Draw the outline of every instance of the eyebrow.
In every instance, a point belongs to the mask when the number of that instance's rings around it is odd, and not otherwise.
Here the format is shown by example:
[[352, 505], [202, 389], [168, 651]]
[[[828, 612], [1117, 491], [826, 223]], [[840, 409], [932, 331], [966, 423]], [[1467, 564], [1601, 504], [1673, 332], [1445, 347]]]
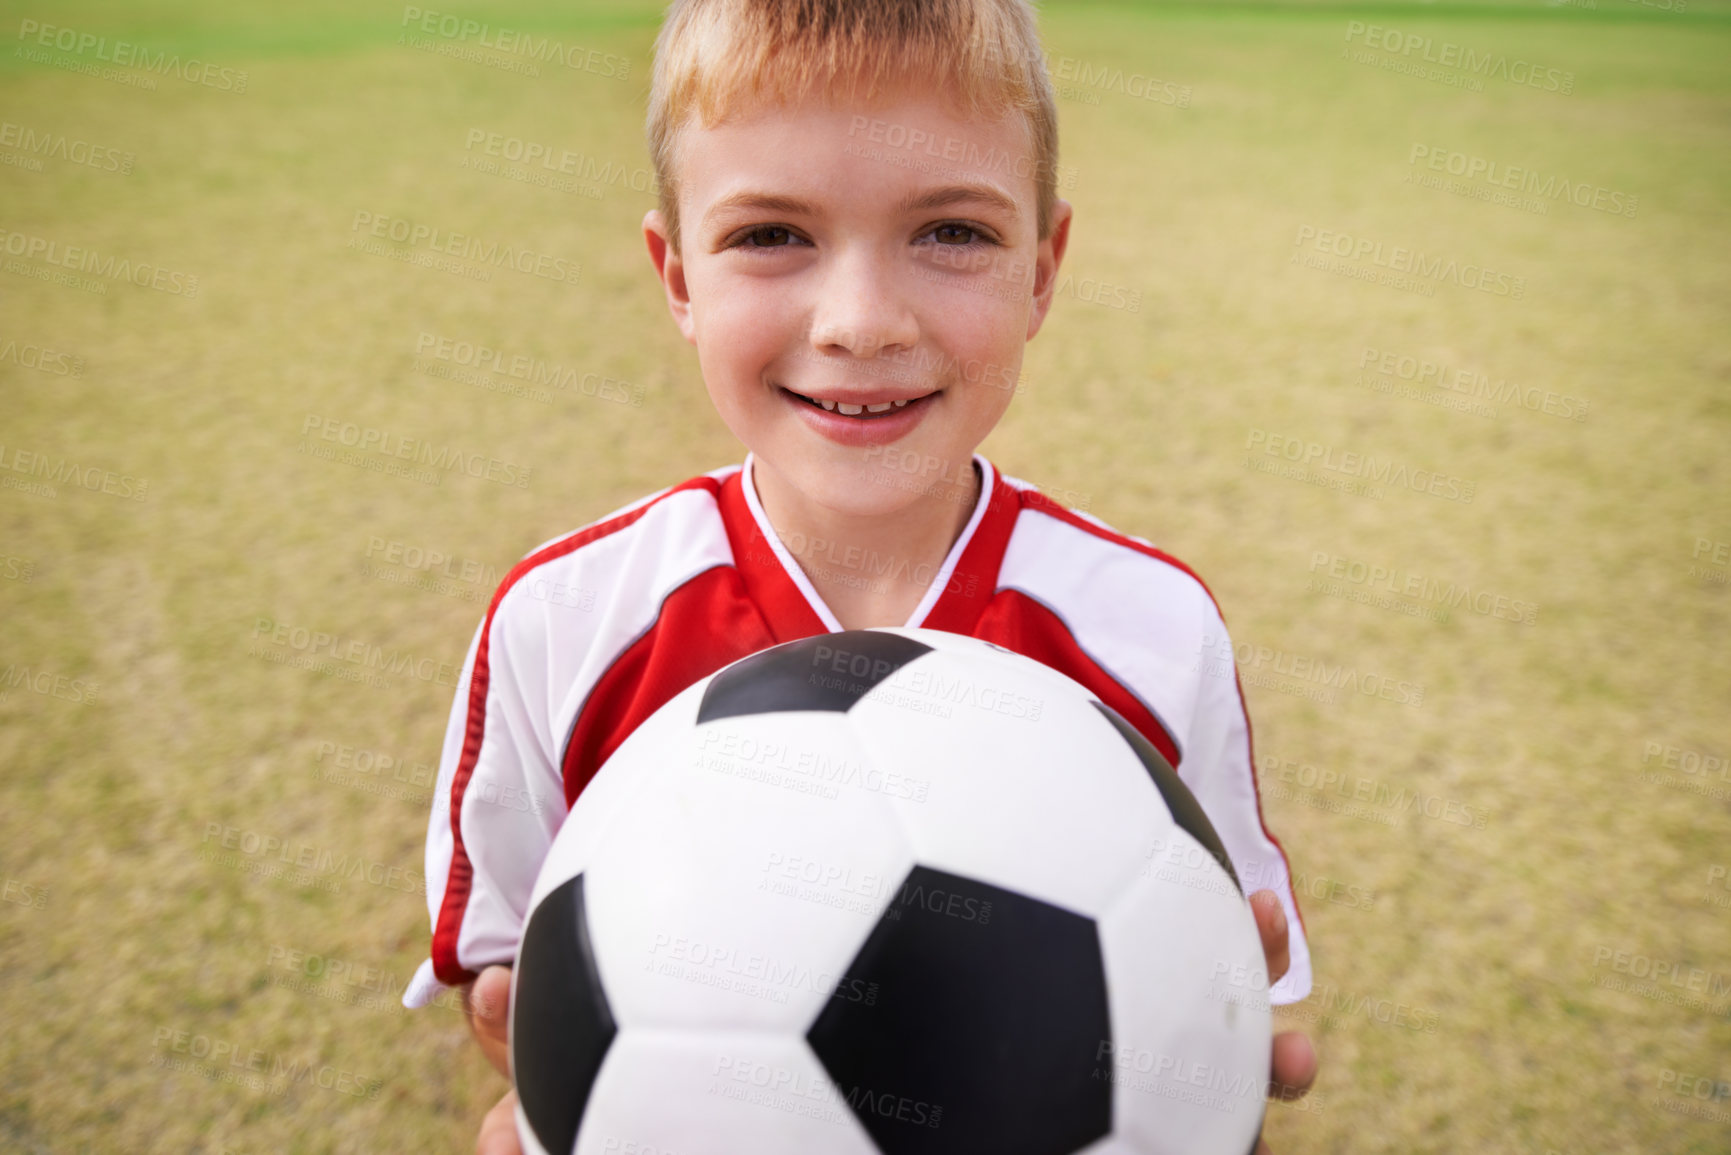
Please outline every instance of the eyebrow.
[[[946, 186], [907, 196], [896, 207], [899, 213], [928, 211], [968, 202], [983, 202], [1017, 219], [1021, 216], [1020, 208], [1014, 199], [990, 184], [969, 182], [962, 184]], [[705, 221], [733, 209], [753, 209], [792, 216], [815, 216], [820, 212], [814, 203], [796, 197], [747, 190], [731, 194], [712, 204], [704, 215]]]
[[1013, 218], [1020, 218], [1020, 209], [1015, 200], [993, 185], [975, 182], [946, 186], [906, 198], [898, 207], [903, 212], [923, 211], [948, 207], [960, 203], [974, 201], [986, 203], [1008, 214]]

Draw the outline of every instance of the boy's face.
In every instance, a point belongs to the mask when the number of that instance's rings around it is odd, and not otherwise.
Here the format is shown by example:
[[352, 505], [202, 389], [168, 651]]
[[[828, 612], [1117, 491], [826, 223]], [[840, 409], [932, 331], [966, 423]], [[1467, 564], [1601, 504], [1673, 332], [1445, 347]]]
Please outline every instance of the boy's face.
[[690, 123], [679, 134], [681, 250], [672, 253], [660, 212], [645, 217], [645, 235], [680, 330], [697, 348], [705, 384], [722, 419], [759, 460], [759, 486], [786, 487], [840, 514], [869, 516], [896, 512], [913, 504], [972, 490], [971, 454], [1002, 416], [1014, 392], [1025, 346], [1043, 322], [1067, 239], [1070, 208], [1058, 202], [1050, 237], [1037, 239], [1035, 165], [1025, 118], [1017, 112], [993, 122], [968, 119], [936, 96], [899, 90], [866, 105], [820, 102], [759, 108], [708, 129]]

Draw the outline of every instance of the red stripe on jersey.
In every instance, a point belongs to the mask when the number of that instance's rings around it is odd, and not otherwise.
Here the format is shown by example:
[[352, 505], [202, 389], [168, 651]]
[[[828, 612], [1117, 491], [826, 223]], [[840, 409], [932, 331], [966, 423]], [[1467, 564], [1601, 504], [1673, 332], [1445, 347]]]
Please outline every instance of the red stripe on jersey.
[[[1126, 547], [1175, 567], [1191, 577], [1204, 589], [1224, 621], [1224, 615], [1207, 584], [1183, 562], [1151, 545], [1133, 540], [1081, 517], [1035, 490], [1020, 491], [1023, 506], [1045, 513], [1103, 539]], [[1245, 725], [1250, 762], [1250, 772], [1259, 824], [1265, 837], [1275, 846], [1290, 873], [1290, 860], [1279, 840], [1266, 825], [1254, 757], [1254, 739], [1241, 682], [1235, 669], [1235, 678]], [[1290, 888], [1301, 928], [1307, 931], [1296, 888]], [[1135, 721], [1128, 713], [1125, 718]]]
[[1022, 506], [1018, 491], [993, 470], [994, 484], [986, 509], [946, 586], [921, 623], [922, 627], [972, 636], [982, 615], [992, 601], [998, 584], [999, 573], [1009, 540]]
[[744, 584], [745, 595], [761, 609], [776, 644], [827, 632], [827, 628], [776, 556], [773, 545], [764, 535], [750, 509], [743, 489], [745, 473], [742, 469], [733, 473], [722, 486], [717, 500], [738, 572]]
[[1078, 646], [1068, 628], [1053, 611], [1035, 599], [1014, 589], [1000, 590], [975, 627], [973, 635], [1029, 657], [1080, 682], [1149, 739], [1175, 769], [1179, 762], [1178, 744], [1149, 709]]
[[471, 673], [464, 746], [452, 781], [450, 819], [453, 841], [453, 853], [440, 912], [434, 932], [431, 955], [436, 977], [447, 986], [461, 985], [477, 977], [458, 962], [457, 943], [472, 884], [473, 869], [463, 839], [461, 821], [462, 798], [476, 765], [484, 734], [489, 676], [488, 659], [490, 634], [495, 614], [506, 593], [520, 580], [542, 564], [567, 555], [595, 541], [631, 526], [662, 499], [681, 491], [706, 487], [713, 495], [721, 485], [715, 478], [700, 475], [672, 488], [652, 500], [614, 518], [596, 524], [548, 546], [518, 563], [507, 575], [493, 597], [482, 628]]
[[[562, 768], [566, 803], [569, 807], [619, 745], [664, 704], [695, 683], [737, 659], [776, 644], [767, 621], [746, 596], [738, 568], [719, 566], [701, 572], [665, 597], [654, 624], [608, 667], [579, 709], [577, 725], [567, 745]], [[824, 633], [821, 625], [811, 633]]]

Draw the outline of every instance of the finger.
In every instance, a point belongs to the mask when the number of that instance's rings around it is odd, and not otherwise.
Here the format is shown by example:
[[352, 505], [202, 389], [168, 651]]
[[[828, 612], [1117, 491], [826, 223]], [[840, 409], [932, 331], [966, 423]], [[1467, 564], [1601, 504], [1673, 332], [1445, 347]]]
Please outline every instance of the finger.
[[511, 968], [501, 965], [493, 965], [485, 968], [471, 987], [469, 1005], [478, 1029], [504, 1042], [507, 1031]]
[[494, 965], [485, 968], [470, 987], [466, 1006], [471, 1027], [484, 1054], [499, 1073], [509, 1078], [508, 1037], [508, 1011], [511, 971], [509, 967]]
[[476, 1150], [477, 1155], [522, 1155], [517, 1133], [514, 1113], [518, 1094], [513, 1090], [505, 1095], [488, 1113], [483, 1120], [477, 1141]]
[[1253, 1155], [1272, 1155], [1271, 1151], [1266, 1142], [1259, 1137], [1256, 1149]]
[[1290, 966], [1289, 931], [1284, 909], [1278, 896], [1270, 889], [1254, 892], [1250, 899], [1268, 968], [1268, 980], [1271, 985], [1283, 978]]
[[1288, 1031], [1276, 1035], [1272, 1042], [1270, 1096], [1281, 1100], [1293, 1100], [1301, 1097], [1309, 1091], [1316, 1077], [1319, 1063], [1313, 1044], [1304, 1033], [1296, 1031]]

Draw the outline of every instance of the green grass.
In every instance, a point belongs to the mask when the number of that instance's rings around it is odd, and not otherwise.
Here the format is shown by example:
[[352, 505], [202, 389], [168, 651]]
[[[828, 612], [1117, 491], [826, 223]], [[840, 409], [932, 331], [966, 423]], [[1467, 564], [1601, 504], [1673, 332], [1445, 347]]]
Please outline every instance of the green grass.
[[[1423, 704], [1305, 701], [1279, 676], [1247, 686], [1272, 826], [1304, 874], [1375, 892], [1371, 906], [1305, 901], [1324, 1000], [1301, 1010], [1325, 1057], [1312, 1109], [1270, 1108], [1277, 1152], [1723, 1151], [1731, 1124], [1679, 1115], [1661, 1073], [1731, 1077], [1727, 999], [1690, 1009], [1595, 985], [1601, 946], [1731, 973], [1731, 909], [1704, 902], [1710, 865], [1731, 863], [1731, 805], [1638, 778], [1646, 742], [1731, 753], [1731, 591], [1690, 571], [1695, 540], [1731, 541], [1731, 355], [1723, 335], [1730, 297], [1731, 92], [1724, 4], [1677, 13], [1604, 0], [1597, 6], [1048, 5], [1049, 49], [1191, 86], [1187, 109], [1116, 96], [1061, 102], [1064, 160], [1077, 171], [1071, 270], [1141, 292], [1135, 314], [1063, 298], [1027, 358], [1028, 388], [984, 449], [1009, 472], [1086, 497], [1090, 511], [1187, 559], [1211, 582], [1238, 640], [1423, 685]], [[128, 176], [50, 161], [42, 172], [0, 167], [0, 227], [198, 275], [195, 299], [115, 283], [101, 296], [0, 271], [0, 337], [82, 357], [81, 376], [46, 374], [0, 358], [0, 444], [149, 480], [143, 502], [63, 487], [54, 498], [0, 489], [0, 664], [101, 684], [89, 705], [15, 688], [0, 698], [0, 868], [16, 901], [0, 904], [0, 1146], [23, 1151], [381, 1152], [470, 1149], [477, 1120], [502, 1089], [449, 1007], [402, 1013], [389, 983], [378, 1010], [288, 988], [279, 950], [327, 956], [404, 981], [426, 950], [427, 912], [417, 893], [348, 881], [339, 892], [243, 873], [199, 856], [210, 822], [419, 872], [426, 806], [323, 780], [322, 742], [435, 761], [451, 692], [435, 680], [360, 686], [248, 656], [259, 617], [460, 662], [486, 590], [472, 582], [429, 593], [364, 574], [374, 537], [502, 568], [537, 543], [651, 490], [742, 456], [705, 401], [692, 354], [668, 321], [635, 227], [650, 198], [616, 186], [596, 200], [461, 168], [469, 129], [500, 131], [637, 167], [654, 4], [479, 6], [463, 11], [631, 58], [629, 82], [568, 71], [529, 79], [396, 45], [399, 9], [112, 3], [9, 8], [9, 14], [190, 53], [250, 74], [243, 96], [165, 78], [150, 92], [0, 54], [0, 119], [133, 153]], [[502, 272], [488, 285], [346, 248], [357, 211], [401, 216], [582, 261], [574, 286]], [[1353, 18], [1573, 71], [1569, 97], [1492, 81], [1473, 93], [1340, 58]], [[430, 487], [297, 453], [309, 413], [534, 466], [526, 489], [455, 477]], [[1639, 196], [1634, 219], [1561, 204], [1541, 215], [1404, 183], [1414, 143], [1444, 147]], [[1305, 225], [1475, 262], [1525, 278], [1518, 302], [1443, 284], [1427, 297], [1290, 263]], [[641, 386], [641, 407], [569, 395], [544, 405], [416, 371], [418, 333], [479, 341]], [[1471, 504], [1400, 491], [1372, 501], [1245, 468], [1253, 429], [1392, 459], [1477, 483]], [[1581, 423], [1505, 406], [1483, 418], [1355, 385], [1367, 345], [1589, 401]], [[1433, 622], [1307, 590], [1317, 552], [1537, 602], [1531, 627], [1465, 611]], [[256, 1090], [154, 1065], [177, 1029], [288, 1065], [340, 1068], [382, 1083], [370, 1100], [279, 1077]], [[1279, 776], [1289, 764], [1371, 781], [1368, 822]], [[1488, 816], [1481, 830], [1376, 803], [1376, 785], [1434, 796]], [[1425, 1012], [1434, 1031], [1377, 1023], [1364, 1001]]]

